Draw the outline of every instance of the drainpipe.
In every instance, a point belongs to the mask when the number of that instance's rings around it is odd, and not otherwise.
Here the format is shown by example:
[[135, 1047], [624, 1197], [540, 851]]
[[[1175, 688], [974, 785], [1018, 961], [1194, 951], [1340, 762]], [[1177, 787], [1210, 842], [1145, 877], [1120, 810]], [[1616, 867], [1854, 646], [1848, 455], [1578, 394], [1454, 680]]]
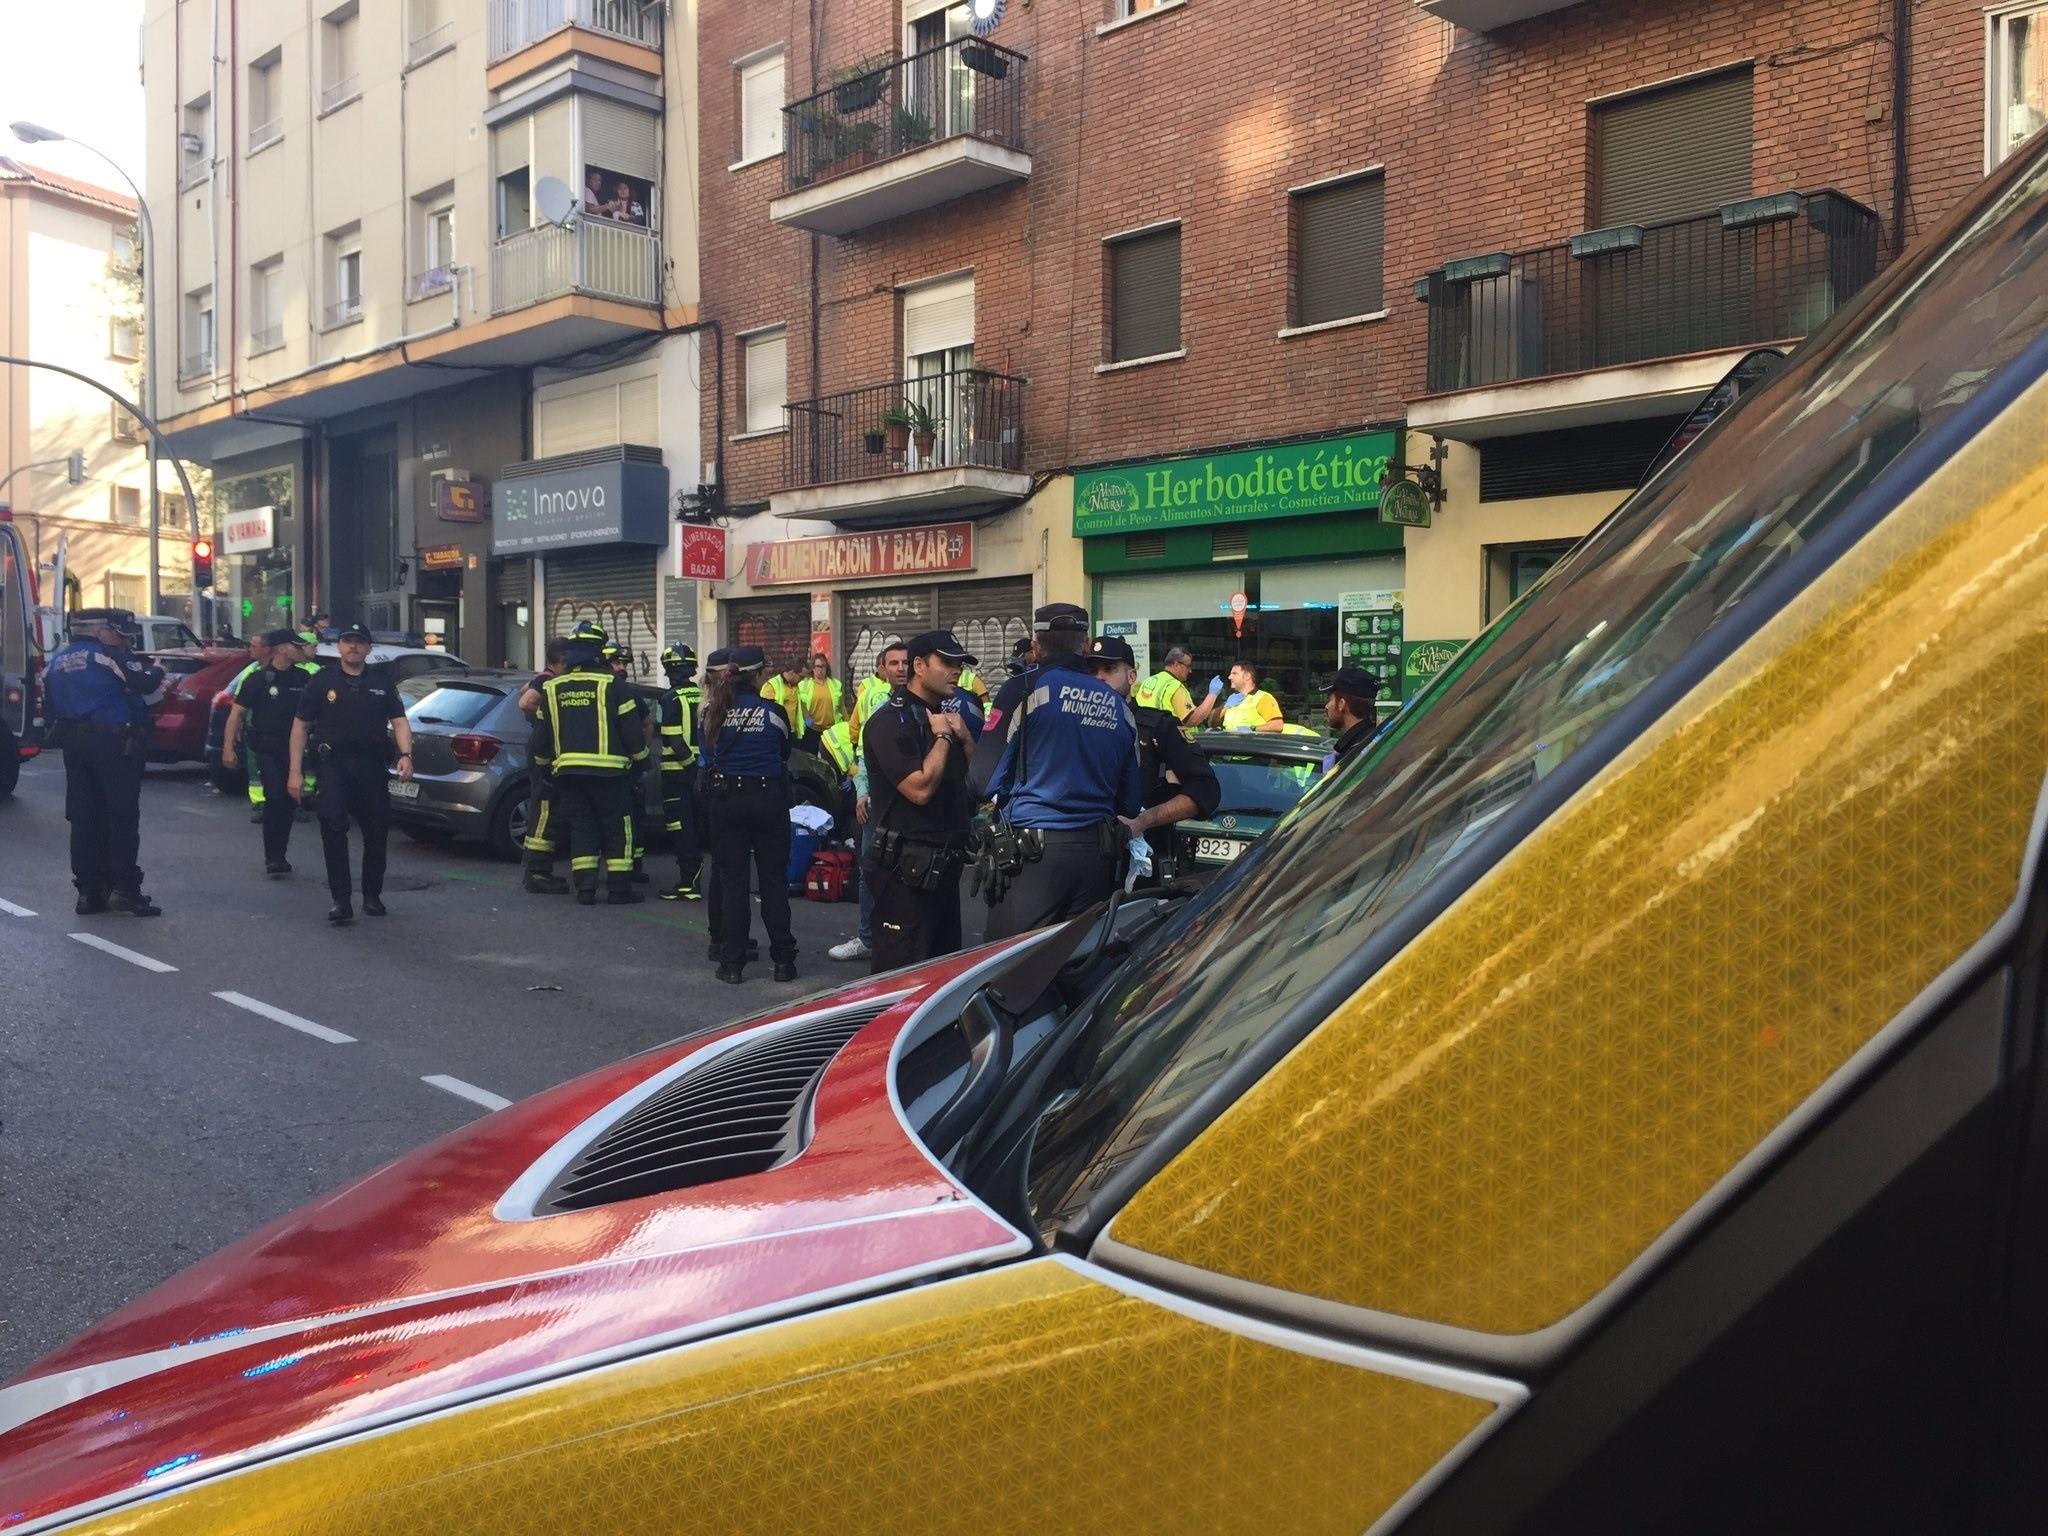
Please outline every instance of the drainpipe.
[[1892, 134], [1893, 176], [1891, 207], [1891, 254], [1895, 260], [1903, 250], [1906, 238], [1905, 224], [1909, 197], [1908, 142], [1908, 110], [1910, 90], [1910, 41], [1913, 0], [1894, 0], [1892, 26]]

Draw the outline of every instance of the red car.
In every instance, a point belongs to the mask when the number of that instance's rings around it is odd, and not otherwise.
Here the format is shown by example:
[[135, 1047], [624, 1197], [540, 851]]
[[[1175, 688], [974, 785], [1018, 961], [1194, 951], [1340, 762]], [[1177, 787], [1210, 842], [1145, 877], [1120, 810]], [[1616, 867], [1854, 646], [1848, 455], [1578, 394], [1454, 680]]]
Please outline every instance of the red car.
[[208, 761], [208, 727], [216, 696], [251, 661], [246, 648], [174, 649], [152, 653], [150, 659], [165, 670], [166, 682], [163, 698], [153, 707], [154, 732], [149, 757], [156, 762]]

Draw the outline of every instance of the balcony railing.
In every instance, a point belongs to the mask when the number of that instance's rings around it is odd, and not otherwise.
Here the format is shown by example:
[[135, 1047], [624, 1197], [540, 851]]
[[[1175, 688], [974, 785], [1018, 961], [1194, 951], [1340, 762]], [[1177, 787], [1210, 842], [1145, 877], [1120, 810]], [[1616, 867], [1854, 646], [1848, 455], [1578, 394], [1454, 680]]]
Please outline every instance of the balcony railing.
[[663, 0], [489, 0], [489, 62], [496, 63], [571, 25], [659, 51], [662, 45]]
[[435, 54], [450, 44], [454, 40], [455, 24], [451, 21], [432, 28], [418, 36], [411, 38], [408, 45], [408, 64], [416, 64]]
[[914, 54], [883, 67], [837, 81], [827, 89], [784, 108], [784, 191], [792, 191], [958, 136], [970, 136], [1022, 151], [1026, 56], [984, 40], [966, 37]]
[[251, 334], [250, 355], [254, 356], [282, 348], [284, 341], [282, 324], [278, 323], [253, 328]]
[[[787, 483], [791, 487], [821, 486], [929, 470], [969, 467], [1014, 471], [1023, 469], [1022, 416], [1023, 379], [980, 369], [963, 369], [877, 384], [784, 406], [789, 429]], [[909, 404], [921, 405], [939, 420], [927, 438], [885, 425], [884, 416]]]
[[350, 75], [331, 82], [322, 88], [320, 99], [320, 111], [324, 113], [332, 111], [361, 95], [359, 76]]
[[659, 239], [648, 231], [595, 218], [580, 218], [568, 226], [546, 225], [516, 233], [495, 243], [492, 262], [492, 312], [501, 314], [573, 292], [650, 305], [659, 303]]
[[337, 300], [327, 305], [323, 312], [323, 328], [334, 328], [360, 320], [362, 313], [362, 302], [359, 295]]
[[283, 135], [283, 124], [281, 116], [276, 116], [265, 122], [253, 125], [249, 131], [248, 153], [253, 153], [278, 141]]
[[1562, 244], [1447, 263], [1415, 285], [1429, 309], [1427, 387], [1432, 394], [1801, 337], [1826, 319], [1875, 274], [1879, 226], [1876, 213], [1834, 190], [1748, 199], [1699, 216], [1592, 232]]
[[214, 365], [213, 347], [209, 344], [182, 355], [179, 373], [180, 380], [204, 379], [212, 374]]

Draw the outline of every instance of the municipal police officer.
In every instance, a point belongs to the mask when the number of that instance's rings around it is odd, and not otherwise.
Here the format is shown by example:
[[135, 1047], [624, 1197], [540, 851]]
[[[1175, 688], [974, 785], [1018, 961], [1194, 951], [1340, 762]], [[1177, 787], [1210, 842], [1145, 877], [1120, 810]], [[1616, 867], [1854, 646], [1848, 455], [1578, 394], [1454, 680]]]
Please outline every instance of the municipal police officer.
[[338, 640], [339, 660], [320, 669], [301, 690], [290, 740], [287, 789], [295, 803], [306, 792], [308, 739], [316, 739], [320, 781], [319, 822], [332, 905], [328, 921], [342, 925], [353, 921], [347, 829], [352, 817], [362, 837], [361, 891], [366, 915], [385, 916], [382, 898], [389, 824], [389, 772], [393, 736], [397, 745], [396, 771], [401, 782], [412, 778], [412, 733], [393, 680], [366, 667], [372, 642], [369, 630], [359, 622], [344, 627]]
[[[730, 700], [730, 649], [721, 647], [709, 652], [703, 663], [697, 735], [699, 770], [697, 792], [699, 847], [708, 851], [711, 846], [703, 779], [704, 772], [703, 721], [712, 699]], [[707, 958], [714, 966], [723, 962], [723, 905], [717, 859], [711, 858], [705, 876], [705, 913], [709, 940]], [[759, 958], [759, 944], [749, 937], [745, 949], [745, 960], [750, 962]]]
[[551, 761], [557, 799], [568, 825], [572, 871], [578, 904], [595, 905], [598, 870], [604, 868], [609, 904], [635, 904], [645, 899], [631, 887], [628, 841], [633, 814], [629, 770], [635, 752], [642, 749], [637, 702], [626, 697], [603, 653], [609, 641], [601, 628], [585, 622], [570, 635], [563, 672], [545, 682], [535, 724], [535, 750], [545, 750]]
[[[529, 732], [528, 829], [523, 842], [523, 887], [527, 893], [541, 895], [568, 894], [569, 883], [554, 873], [555, 861], [567, 854], [566, 826], [556, 797], [550, 752], [540, 741], [536, 732]], [[531, 725], [543, 700], [541, 691], [548, 680], [565, 670], [568, 641], [562, 636], [549, 639], [544, 652], [544, 669], [524, 688], [515, 703]]]
[[781, 707], [763, 698], [759, 690], [766, 659], [759, 646], [737, 646], [730, 651], [731, 683], [708, 704], [703, 724], [704, 788], [721, 905], [719, 981], [741, 983], [750, 927], [749, 873], [758, 878], [762, 914], [776, 981], [796, 980], [795, 943], [791, 928], [787, 867], [791, 842], [786, 764], [792, 745], [792, 725]]
[[1056, 655], [1066, 656], [1072, 665], [1075, 654], [1085, 648], [1089, 626], [1086, 611], [1075, 604], [1051, 603], [1034, 610], [1033, 635], [1027, 648], [1012, 653], [1026, 662], [1022, 670], [1012, 674], [1001, 686], [986, 710], [982, 730], [975, 744], [970, 767], [970, 789], [977, 802], [989, 799], [989, 788], [997, 763], [1002, 757], [1021, 707], [1033, 690], [1038, 672]]
[[162, 910], [142, 892], [139, 853], [139, 799], [143, 766], [152, 729], [149, 705], [163, 693], [164, 673], [131, 654], [127, 634], [103, 618], [75, 622], [72, 642], [53, 655], [45, 672], [45, 704], [62, 747], [66, 788], [65, 814], [70, 826], [70, 858], [77, 892], [76, 913], [87, 916], [112, 909], [140, 916], [156, 916]]
[[286, 788], [290, 770], [290, 740], [302, 691], [318, 668], [305, 659], [309, 649], [293, 631], [279, 628], [265, 635], [270, 664], [246, 679], [234, 695], [234, 708], [221, 754], [224, 767], [235, 767], [241, 721], [248, 720], [251, 781], [262, 785], [262, 835], [266, 873], [274, 877], [292, 872], [286, 857], [297, 806]]
[[[1068, 604], [1039, 611], [1040, 666], [1005, 685], [991, 709], [977, 757], [999, 730], [1007, 737], [988, 786], [999, 807], [999, 823], [981, 852], [982, 886], [990, 901], [986, 936], [993, 941], [1073, 916], [1113, 892], [1128, 837], [1119, 819], [1138, 815], [1142, 799], [1135, 721], [1126, 698], [1096, 676], [1084, 655], [1086, 614]], [[1014, 690], [1024, 697], [1005, 707]]]
[[671, 646], [662, 651], [661, 660], [669, 686], [658, 701], [657, 718], [661, 756], [661, 786], [666, 828], [677, 863], [676, 886], [659, 893], [664, 900], [696, 901], [702, 898], [697, 883], [702, 861], [696, 740], [702, 692], [695, 680], [697, 658], [693, 648]]
[[[1135, 817], [1124, 818], [1123, 825], [1130, 838], [1145, 837], [1153, 846], [1155, 870], [1162, 867], [1171, 842], [1152, 834], [1181, 820], [1212, 817], [1221, 801], [1221, 784], [1209, 759], [1189, 742], [1176, 711], [1134, 702], [1133, 713], [1137, 729], [1143, 807]], [[1127, 697], [1138, 684], [1135, 657], [1127, 641], [1117, 636], [1097, 637], [1090, 646], [1089, 659], [1097, 677]]]
[[[268, 632], [260, 634], [251, 633], [247, 642], [249, 661], [231, 679], [226, 690], [231, 700], [237, 697], [245, 682], [268, 667], [270, 649]], [[253, 763], [246, 777], [246, 789], [251, 823], [259, 823], [263, 820], [264, 789]], [[234, 741], [238, 721], [231, 703], [229, 718], [224, 727], [223, 748], [223, 766], [233, 766], [226, 762], [227, 748]]]
[[975, 662], [949, 631], [920, 633], [907, 644], [911, 676], [865, 723], [862, 746], [871, 794], [868, 849], [862, 877], [874, 885], [872, 970], [878, 973], [950, 953], [961, 948], [960, 875], [967, 856], [973, 809], [967, 793], [967, 752], [973, 736], [962, 714], [946, 707], [956, 695], [962, 668]]

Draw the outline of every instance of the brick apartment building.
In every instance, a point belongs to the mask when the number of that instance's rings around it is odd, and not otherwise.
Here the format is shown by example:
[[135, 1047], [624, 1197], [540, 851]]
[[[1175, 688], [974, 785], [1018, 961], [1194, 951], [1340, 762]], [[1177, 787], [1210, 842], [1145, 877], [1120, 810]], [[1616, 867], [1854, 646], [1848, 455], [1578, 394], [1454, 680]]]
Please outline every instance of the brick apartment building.
[[[705, 0], [697, 18], [705, 459], [733, 522], [732, 577], [713, 586], [723, 635], [828, 649], [841, 670], [863, 671], [886, 636], [945, 622], [986, 653], [1007, 647], [1036, 601], [1077, 598], [1151, 650], [1192, 640], [1205, 672], [1247, 650], [1293, 702], [1345, 647], [1395, 685], [1471, 635], [1620, 499], [1675, 422], [1750, 345], [1804, 335], [2042, 118], [2041, 4], [1987, 10], [1958, 0], [1374, 0], [1346, 6], [1182, 0], [1015, 0], [984, 39], [943, 0], [849, 0], [796, 8]], [[1377, 466], [1441, 467], [1442, 496], [1423, 527], [1382, 520]], [[928, 435], [910, 435], [890, 408], [940, 417]]]

